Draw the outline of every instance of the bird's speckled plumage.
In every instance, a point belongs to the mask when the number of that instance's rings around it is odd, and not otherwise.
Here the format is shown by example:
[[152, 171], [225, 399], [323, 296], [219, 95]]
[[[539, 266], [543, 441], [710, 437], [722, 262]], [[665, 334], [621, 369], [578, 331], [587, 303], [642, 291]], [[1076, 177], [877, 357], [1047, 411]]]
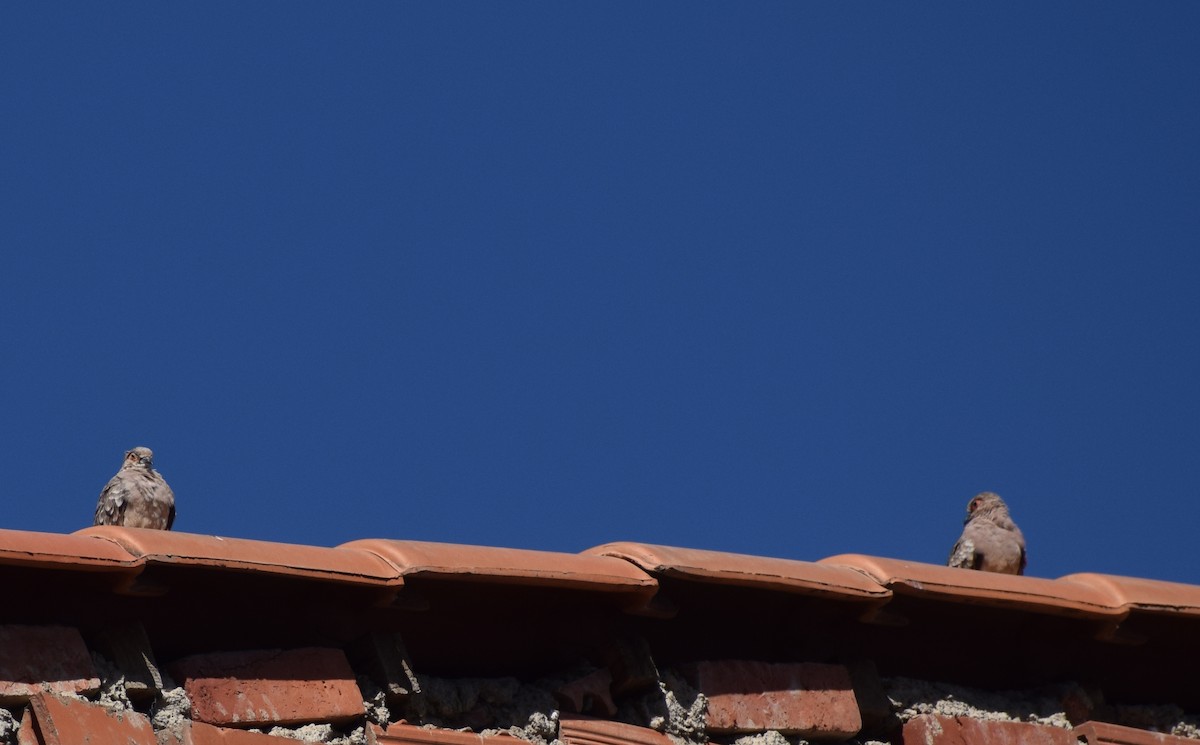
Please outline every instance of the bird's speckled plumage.
[[153, 452], [147, 447], [135, 447], [127, 452], [122, 467], [102, 490], [95, 513], [94, 525], [114, 525], [165, 530], [171, 529], [175, 516], [174, 494], [163, 478], [153, 467]]
[[1019, 575], [1023, 574], [1026, 566], [1026, 550], [1024, 537], [1010, 515], [1007, 506], [1000, 496], [991, 492], [980, 492], [969, 502], [963, 532], [953, 548], [948, 561], [948, 566], [993, 572]]

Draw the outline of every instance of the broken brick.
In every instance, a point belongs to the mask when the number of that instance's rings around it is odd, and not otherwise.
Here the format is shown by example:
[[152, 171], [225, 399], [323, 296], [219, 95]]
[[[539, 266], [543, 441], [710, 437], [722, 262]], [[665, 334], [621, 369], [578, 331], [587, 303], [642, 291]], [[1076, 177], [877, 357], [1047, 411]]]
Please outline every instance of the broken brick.
[[0, 625], [0, 704], [20, 703], [41, 692], [68, 694], [80, 694], [93, 693], [99, 689], [100, 681], [84, 641], [76, 628], [61, 626], [36, 626]]
[[846, 739], [858, 733], [863, 725], [849, 672], [844, 666], [813, 663], [768, 663], [752, 661], [707, 661], [684, 666], [681, 670], [689, 683], [708, 698], [707, 724], [710, 732], [747, 733], [771, 730], [817, 739]]
[[125, 745], [156, 745], [156, 739], [149, 718], [134, 711], [113, 712], [100, 705], [79, 699], [68, 698], [46, 693], [39, 693], [30, 698], [30, 706], [36, 732], [42, 745], [75, 745], [79, 743], [121, 743]]
[[954, 717], [935, 715], [921, 715], [907, 722], [903, 728], [903, 745], [1077, 745], [1077, 738], [1071, 730], [1038, 724], [1015, 721], [985, 721], [962, 717]]
[[37, 738], [32, 719], [32, 711], [27, 707], [23, 713], [17, 733], [16, 741], [18, 745], [40, 745]]
[[173, 677], [182, 683], [192, 703], [193, 719], [211, 724], [250, 727], [266, 725], [294, 725], [320, 722], [341, 723], [365, 715], [362, 696], [356, 682], [354, 673], [341, 649], [304, 648], [292, 650], [264, 650], [196, 655], [179, 660], [170, 667]]
[[1135, 728], [1100, 722], [1089, 721], [1075, 728], [1074, 734], [1090, 745], [1195, 745], [1196, 740], [1188, 738], [1143, 730]]

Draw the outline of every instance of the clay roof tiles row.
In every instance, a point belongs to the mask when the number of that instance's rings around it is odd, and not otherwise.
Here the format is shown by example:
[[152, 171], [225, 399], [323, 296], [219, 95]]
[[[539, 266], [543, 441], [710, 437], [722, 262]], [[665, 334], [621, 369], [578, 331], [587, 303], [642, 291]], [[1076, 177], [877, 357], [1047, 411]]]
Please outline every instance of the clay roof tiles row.
[[1029, 613], [1113, 621], [1132, 613], [1166, 614], [1188, 619], [1200, 617], [1200, 586], [1084, 572], [1055, 579], [988, 574], [902, 560], [847, 554], [811, 562], [627, 542], [609, 543], [578, 554], [399, 540], [365, 539], [330, 548], [203, 535], [104, 526], [87, 528], [70, 535], [0, 529], [0, 566], [136, 574], [152, 566], [183, 566], [356, 585], [397, 587], [417, 577], [431, 581], [469, 581], [493, 584], [524, 585], [597, 593], [618, 593], [649, 601], [663, 580], [743, 587], [874, 605], [885, 604], [895, 595], [948, 602], [1005, 607]]

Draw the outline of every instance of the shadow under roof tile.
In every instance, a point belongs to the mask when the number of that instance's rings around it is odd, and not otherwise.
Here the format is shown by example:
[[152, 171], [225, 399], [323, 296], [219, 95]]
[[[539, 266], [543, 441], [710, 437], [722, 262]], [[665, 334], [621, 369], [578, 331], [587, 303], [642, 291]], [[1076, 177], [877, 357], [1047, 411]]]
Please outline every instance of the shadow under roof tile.
[[456, 580], [480, 580], [494, 583], [554, 587], [631, 594], [647, 598], [656, 592], [657, 584], [653, 578], [626, 562], [606, 557], [533, 550], [385, 539], [363, 539], [344, 544], [340, 548], [367, 551], [385, 559], [404, 577], [422, 576]]
[[856, 554], [845, 554], [821, 559], [821, 564], [855, 569], [897, 593], [960, 602], [1011, 608], [1050, 615], [1080, 617], [1109, 620], [1125, 615], [1125, 609], [1113, 604], [1110, 594], [1091, 586], [1068, 580], [1055, 580], [978, 571]]
[[699, 582], [750, 587], [794, 593], [834, 597], [844, 600], [884, 601], [892, 595], [890, 590], [860, 573], [851, 569], [804, 561], [628, 542], [614, 542], [590, 549], [585, 553], [624, 559], [654, 575], [683, 578]]
[[174, 565], [248, 571], [353, 584], [384, 586], [402, 584], [402, 580], [391, 565], [370, 552], [166, 531], [112, 526], [96, 526], [77, 531], [73, 536], [103, 539], [109, 541], [150, 565]]
[[88, 571], [121, 570], [137, 570], [142, 562], [139, 557], [110, 542], [83, 536], [0, 529], [0, 565], [12, 565], [76, 569]]
[[1156, 580], [1092, 573], [1078, 573], [1062, 577], [1059, 581], [1070, 582], [1094, 588], [1109, 595], [1114, 605], [1124, 607], [1131, 611], [1167, 613], [1200, 618], [1200, 586]]

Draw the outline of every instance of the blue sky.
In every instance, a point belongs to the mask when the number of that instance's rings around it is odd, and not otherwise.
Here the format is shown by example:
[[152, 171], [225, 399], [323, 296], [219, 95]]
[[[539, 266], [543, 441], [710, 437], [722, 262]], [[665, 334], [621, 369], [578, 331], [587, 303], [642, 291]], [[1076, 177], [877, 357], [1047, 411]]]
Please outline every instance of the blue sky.
[[0, 10], [1, 449], [9, 528], [67, 533], [90, 524], [97, 494], [130, 446], [147, 444], [178, 496], [177, 530], [321, 545], [373, 536], [572, 551], [628, 540], [804, 559], [856, 552], [943, 563], [971, 494], [987, 488], [1005, 496], [1029, 541], [1031, 575], [1097, 571], [1200, 583], [1200, 563], [1191, 550], [1200, 520], [1200, 7], [1193, 3], [813, 4], [771, 3], [270, 3], [9, 5]]

